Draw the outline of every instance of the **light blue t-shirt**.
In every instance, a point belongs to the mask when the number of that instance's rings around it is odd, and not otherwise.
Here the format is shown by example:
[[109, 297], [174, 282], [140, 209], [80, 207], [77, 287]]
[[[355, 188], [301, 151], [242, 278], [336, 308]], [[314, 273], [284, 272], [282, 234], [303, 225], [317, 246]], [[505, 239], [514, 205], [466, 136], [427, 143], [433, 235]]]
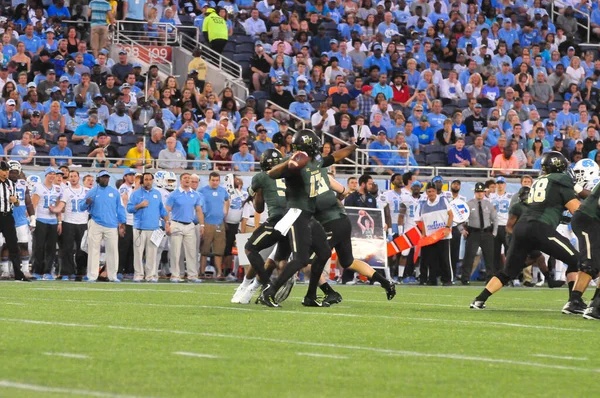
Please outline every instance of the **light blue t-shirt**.
[[144, 8], [145, 2], [141, 0], [127, 0], [128, 6], [128, 10], [126, 18], [140, 21], [144, 21]]
[[210, 188], [210, 186], [205, 186], [200, 191], [204, 198], [205, 206], [204, 208], [205, 224], [216, 225], [221, 225], [224, 221], [225, 216], [224, 211], [224, 202], [230, 198], [225, 188], [219, 186], [215, 189]]

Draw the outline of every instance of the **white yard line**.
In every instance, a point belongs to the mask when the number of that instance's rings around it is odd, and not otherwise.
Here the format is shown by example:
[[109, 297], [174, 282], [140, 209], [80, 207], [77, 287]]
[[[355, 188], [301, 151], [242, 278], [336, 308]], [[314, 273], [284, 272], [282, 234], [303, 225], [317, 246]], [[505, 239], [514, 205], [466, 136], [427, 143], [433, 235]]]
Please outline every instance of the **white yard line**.
[[119, 398], [140, 398], [140, 396], [127, 395], [87, 390], [73, 389], [53, 387], [38, 385], [21, 383], [4, 380], [0, 380], [0, 388], [7, 388], [30, 391], [41, 393], [51, 393], [69, 395], [79, 395], [96, 397]]
[[[251, 312], [262, 314], [287, 314], [317, 316], [349, 318], [364, 319], [379, 319], [403, 321], [416, 321], [440, 323], [468, 324], [492, 327], [507, 327], [540, 330], [546, 330], [572, 332], [596, 332], [595, 329], [572, 328], [549, 326], [521, 324], [517, 323], [452, 319], [413, 317], [408, 317], [400, 315], [395, 316], [389, 315], [370, 315], [330, 312], [329, 308], [316, 311], [307, 311], [276, 309], [270, 310], [259, 308], [255, 309], [230, 306], [216, 306], [184, 304], [166, 304], [105, 301], [65, 299], [35, 298], [23, 298], [27, 300], [59, 302], [68, 302], [77, 304], [102, 306], [109, 305], [114, 305], [121, 306], [126, 305], [147, 307], [168, 308], [212, 309], [232, 311]], [[461, 308], [467, 308], [463, 306], [455, 306]]]
[[45, 352], [44, 352], [43, 351], [43, 355], [50, 356], [62, 357], [76, 359], [90, 359], [91, 357], [87, 355], [78, 354], [66, 353]]
[[215, 355], [198, 353], [186, 352], [173, 352], [174, 355], [178, 355], [183, 356], [200, 358], [217, 359], [222, 358], [220, 357]]
[[9, 302], [3, 302], [3, 304], [10, 305], [22, 306], [26, 305], [25, 303]]
[[446, 359], [463, 362], [481, 362], [517, 366], [564, 370], [572, 370], [578, 372], [600, 373], [600, 369], [546, 364], [542, 363], [507, 359], [473, 356], [439, 353], [432, 353], [381, 348], [365, 346], [351, 345], [305, 341], [280, 339], [256, 336], [227, 334], [221, 333], [197, 332], [172, 329], [146, 328], [113, 325], [61, 323], [56, 322], [22, 319], [0, 318], [0, 321], [19, 323], [58, 326], [105, 329], [135, 332], [146, 332], [152, 334], [162, 333], [166, 335], [182, 335], [229, 339], [239, 341], [256, 341], [294, 346], [325, 347], [341, 350], [358, 351], [364, 351], [387, 356], [394, 355], [407, 357], [430, 358]]
[[349, 357], [336, 355], [331, 355], [314, 353], [300, 352], [295, 353], [299, 356], [317, 357], [320, 358], [339, 359], [349, 359]]
[[589, 359], [586, 357], [579, 357], [565, 356], [561, 356], [545, 354], [534, 354], [531, 356], [537, 357], [544, 358], [557, 359], [568, 360], [581, 361], [585, 361]]

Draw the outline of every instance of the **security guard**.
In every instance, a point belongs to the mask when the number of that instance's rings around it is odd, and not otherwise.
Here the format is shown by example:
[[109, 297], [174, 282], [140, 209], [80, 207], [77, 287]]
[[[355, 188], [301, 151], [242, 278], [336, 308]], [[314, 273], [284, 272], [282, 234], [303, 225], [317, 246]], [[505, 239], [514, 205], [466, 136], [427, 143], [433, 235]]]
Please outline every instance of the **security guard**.
[[218, 15], [214, 8], [208, 8], [206, 12], [206, 16], [203, 23], [202, 31], [205, 35], [205, 37], [208, 41], [211, 49], [220, 54], [223, 52], [228, 40], [228, 28], [225, 20]]
[[481, 247], [488, 274], [493, 276], [495, 272], [494, 263], [494, 238], [497, 233], [497, 214], [496, 210], [491, 202], [485, 198], [485, 186], [482, 182], [475, 185], [475, 198], [467, 202], [470, 212], [467, 229], [463, 229], [463, 235], [466, 239], [465, 257], [463, 261], [461, 283], [468, 286], [475, 256], [479, 247]]

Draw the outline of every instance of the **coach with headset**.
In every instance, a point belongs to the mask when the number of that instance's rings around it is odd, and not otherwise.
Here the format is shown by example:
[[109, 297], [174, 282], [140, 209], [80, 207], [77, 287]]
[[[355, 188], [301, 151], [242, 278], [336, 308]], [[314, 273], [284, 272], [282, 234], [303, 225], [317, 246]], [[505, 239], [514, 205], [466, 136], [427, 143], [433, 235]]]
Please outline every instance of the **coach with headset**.
[[121, 282], [117, 277], [117, 271], [119, 262], [118, 237], [123, 236], [125, 232], [126, 214], [118, 191], [113, 187], [109, 186], [110, 174], [105, 170], [101, 170], [97, 176], [96, 183], [97, 185], [86, 194], [85, 199], [79, 206], [79, 211], [89, 211], [91, 219], [88, 224], [88, 267], [87, 274], [89, 282], [94, 282], [98, 279], [100, 259], [100, 250], [101, 240], [105, 241], [106, 268], [108, 279], [113, 282]]

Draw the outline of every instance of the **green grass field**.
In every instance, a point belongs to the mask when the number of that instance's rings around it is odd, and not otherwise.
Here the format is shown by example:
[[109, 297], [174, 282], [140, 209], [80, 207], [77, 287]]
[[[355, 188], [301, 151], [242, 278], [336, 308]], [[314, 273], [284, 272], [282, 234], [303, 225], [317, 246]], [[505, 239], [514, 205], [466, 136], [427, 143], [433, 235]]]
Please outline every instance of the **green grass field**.
[[397, 298], [388, 303], [381, 288], [368, 286], [335, 287], [345, 298], [341, 304], [328, 308], [304, 308], [299, 304], [307, 285], [297, 285], [282, 309], [269, 309], [255, 305], [233, 305], [229, 303], [235, 284], [170, 285], [46, 282], [26, 284], [0, 283], [0, 397], [59, 396], [222, 397], [270, 397], [523, 396], [593, 396], [598, 391], [593, 381], [600, 371], [600, 359], [596, 356], [600, 324], [559, 314], [568, 290], [506, 288], [490, 300], [488, 311], [468, 310], [468, 306], [481, 287], [428, 288], [399, 286]]

